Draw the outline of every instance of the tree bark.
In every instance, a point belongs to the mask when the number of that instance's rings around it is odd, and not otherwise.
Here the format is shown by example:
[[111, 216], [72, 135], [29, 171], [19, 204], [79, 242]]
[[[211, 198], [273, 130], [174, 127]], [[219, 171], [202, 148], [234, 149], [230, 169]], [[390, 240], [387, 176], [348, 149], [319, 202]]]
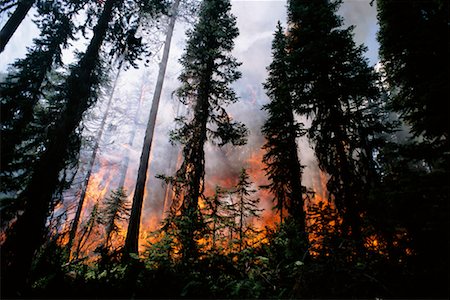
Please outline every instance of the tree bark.
[[3, 52], [5, 47], [27, 14], [35, 2], [34, 0], [23, 0], [18, 3], [16, 8], [14, 12], [3, 27], [0, 32], [0, 53]]
[[[293, 217], [295, 222], [298, 227], [299, 232], [305, 232], [305, 224], [306, 214], [304, 208], [303, 194], [301, 182], [302, 178], [302, 171], [297, 151], [297, 145], [296, 141], [297, 133], [294, 127], [290, 125], [289, 135], [287, 143], [288, 143], [290, 159], [291, 163], [289, 168], [290, 184], [291, 189], [289, 197], [290, 201], [288, 208], [289, 214]], [[295, 124], [293, 109], [291, 103], [288, 103], [288, 108], [287, 123], [291, 125]]]
[[173, 5], [170, 19], [167, 31], [162, 60], [161, 60], [157, 83], [153, 99], [149, 118], [145, 134], [136, 184], [133, 198], [130, 218], [125, 242], [124, 249], [124, 253], [128, 254], [133, 253], [138, 253], [138, 242], [139, 238], [140, 224], [145, 186], [147, 178], [147, 173], [153, 138], [157, 114], [167, 65], [172, 37], [178, 10], [180, 0], [176, 0]]

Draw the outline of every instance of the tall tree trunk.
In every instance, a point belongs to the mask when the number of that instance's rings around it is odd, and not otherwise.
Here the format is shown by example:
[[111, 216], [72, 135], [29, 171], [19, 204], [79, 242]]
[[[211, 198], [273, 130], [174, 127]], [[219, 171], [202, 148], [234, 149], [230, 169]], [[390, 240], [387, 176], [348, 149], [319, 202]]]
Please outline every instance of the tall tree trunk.
[[240, 196], [239, 218], [239, 252], [241, 252], [243, 247], [243, 240], [244, 214], [244, 196], [242, 193]]
[[181, 227], [182, 232], [181, 237], [182, 256], [184, 261], [188, 262], [196, 259], [198, 254], [197, 243], [195, 239], [195, 233], [198, 228], [199, 215], [198, 200], [203, 192], [203, 184], [205, 169], [205, 156], [204, 145], [207, 140], [207, 132], [208, 114], [210, 107], [209, 97], [210, 93], [214, 62], [208, 61], [203, 81], [200, 85], [196, 105], [195, 103], [193, 125], [194, 131], [191, 140], [185, 145], [183, 150], [184, 156], [184, 162], [182, 167], [185, 171], [186, 188], [183, 192], [183, 199], [181, 209], [182, 220], [190, 225]]
[[45, 233], [45, 227], [54, 192], [58, 183], [59, 174], [64, 165], [70, 139], [82, 119], [83, 114], [90, 105], [91, 88], [95, 72], [99, 59], [100, 48], [106, 35], [114, 7], [118, 0], [110, 0], [105, 3], [103, 11], [94, 30], [94, 35], [85, 53], [79, 62], [77, 67], [73, 69], [67, 81], [67, 103], [56, 124], [59, 124], [49, 132], [49, 141], [45, 150], [34, 168], [34, 172], [26, 189], [18, 198], [26, 204], [23, 214], [19, 216], [16, 222], [8, 231], [7, 238], [1, 248], [2, 278], [2, 287], [7, 287], [9, 294], [4, 296], [21, 296], [21, 292], [26, 286], [34, 254], [41, 246]]
[[[302, 167], [300, 163], [297, 150], [298, 148], [296, 141], [297, 133], [294, 127], [290, 126], [288, 139], [287, 143], [289, 148], [290, 163], [291, 162], [289, 169], [289, 177], [290, 185], [291, 189], [289, 197], [289, 204], [287, 208], [290, 215], [292, 216], [298, 227], [299, 232], [305, 232], [305, 224], [306, 216], [304, 208], [303, 193], [301, 182], [302, 178]], [[293, 109], [290, 101], [288, 104], [287, 124], [291, 125], [295, 124]]]
[[72, 247], [78, 228], [86, 196], [87, 188], [88, 188], [93, 169], [100, 144], [105, 127], [107, 118], [108, 118], [114, 94], [120, 74], [122, 66], [122, 60], [118, 67], [118, 71], [115, 78], [108, 100], [106, 109], [103, 116], [96, 138], [95, 142], [89, 162], [87, 172], [83, 181], [83, 183], [79, 201], [69, 234], [69, 238], [67, 248], [70, 254]]
[[362, 235], [362, 227], [361, 220], [359, 215], [360, 211], [359, 204], [360, 199], [363, 195], [359, 192], [361, 187], [356, 187], [357, 182], [351, 174], [351, 168], [348, 156], [344, 147], [344, 135], [341, 131], [337, 130], [335, 132], [337, 138], [335, 144], [339, 167], [340, 174], [340, 178], [343, 184], [342, 190], [339, 193], [341, 204], [339, 208], [340, 212], [342, 212], [342, 224], [344, 239], [349, 233], [355, 243], [356, 250], [363, 254], [364, 248], [364, 243]]
[[16, 9], [3, 27], [0, 32], [0, 53], [3, 52], [6, 45], [21, 23], [35, 2], [35, 0], [24, 0], [19, 2]]
[[172, 37], [178, 10], [180, 0], [176, 0], [173, 5], [170, 19], [167, 31], [162, 60], [160, 66], [158, 77], [149, 118], [145, 134], [142, 152], [141, 154], [137, 180], [134, 193], [129, 223], [124, 248], [124, 253], [138, 253], [138, 245], [140, 224], [145, 185], [147, 178], [147, 173], [153, 138], [157, 114], [167, 65]]

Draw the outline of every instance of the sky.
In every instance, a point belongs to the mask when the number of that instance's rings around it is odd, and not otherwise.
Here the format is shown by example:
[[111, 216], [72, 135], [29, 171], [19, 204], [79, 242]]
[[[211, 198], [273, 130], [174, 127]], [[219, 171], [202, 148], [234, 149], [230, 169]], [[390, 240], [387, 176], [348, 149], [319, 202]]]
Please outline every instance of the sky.
[[[250, 131], [247, 145], [240, 147], [227, 146], [219, 148], [210, 144], [206, 144], [206, 192], [212, 191], [216, 183], [229, 187], [236, 182], [239, 171], [242, 167], [248, 168], [255, 187], [267, 183], [260, 162], [262, 154], [261, 147], [265, 141], [259, 132], [267, 115], [260, 109], [268, 100], [262, 87], [267, 75], [266, 67], [271, 63], [271, 44], [276, 24], [279, 20], [286, 25], [286, 1], [269, 0], [265, 1], [232, 1], [232, 12], [237, 18], [237, 25], [241, 34], [236, 39], [233, 54], [243, 64], [240, 68], [243, 77], [232, 85], [241, 100], [227, 109], [233, 118], [247, 125]], [[93, 180], [92, 189], [108, 191], [115, 188], [114, 183], [117, 178], [117, 172], [126, 152], [130, 153], [130, 163], [127, 175], [126, 185], [128, 192], [132, 195], [145, 128], [151, 104], [160, 54], [152, 58], [149, 67], [123, 72], [113, 98], [113, 115], [108, 118], [109, 129], [103, 138], [94, 171], [97, 180]], [[185, 43], [185, 32], [189, 25], [178, 21], [176, 24], [158, 117], [148, 176], [146, 198], [144, 204], [143, 222], [144, 228], [154, 224], [161, 218], [164, 205], [165, 186], [154, 176], [158, 174], [173, 175], [178, 159], [178, 148], [171, 146], [168, 140], [168, 131], [174, 128], [174, 117], [184, 111], [171, 94], [178, 86], [177, 77], [182, 69], [178, 61], [182, 54]], [[345, 26], [355, 25], [355, 41], [357, 45], [364, 43], [368, 48], [366, 55], [370, 65], [374, 66], [377, 62], [378, 44], [376, 40], [376, 8], [369, 5], [370, 0], [345, 0], [339, 11], [344, 20]], [[7, 66], [17, 58], [25, 55], [27, 47], [39, 32], [31, 21], [34, 13], [30, 12], [0, 56], [0, 72], [6, 72]], [[320, 175], [317, 170], [313, 152], [306, 140], [299, 140], [299, 154], [302, 164], [306, 166], [303, 183], [308, 187], [315, 188], [320, 185]], [[95, 135], [98, 129], [98, 123], [93, 116], [85, 118], [85, 137]], [[266, 209], [267, 218], [271, 212], [270, 195], [262, 191], [258, 191], [255, 196], [261, 197], [261, 206]], [[101, 116], [107, 102], [102, 100], [92, 110], [95, 116]], [[134, 119], [138, 101], [142, 102], [137, 114], [139, 126], [133, 129]], [[132, 148], [126, 145], [132, 130], [136, 131]], [[81, 154], [82, 160], [89, 156], [90, 148], [84, 147]], [[79, 174], [80, 179], [86, 166], [81, 163]], [[79, 48], [85, 47], [86, 43], [79, 40], [76, 44]], [[86, 207], [87, 212], [96, 199], [91, 199]], [[6, 20], [6, 16], [0, 16], [0, 27]], [[66, 61], [70, 61], [71, 55], [66, 55]]]

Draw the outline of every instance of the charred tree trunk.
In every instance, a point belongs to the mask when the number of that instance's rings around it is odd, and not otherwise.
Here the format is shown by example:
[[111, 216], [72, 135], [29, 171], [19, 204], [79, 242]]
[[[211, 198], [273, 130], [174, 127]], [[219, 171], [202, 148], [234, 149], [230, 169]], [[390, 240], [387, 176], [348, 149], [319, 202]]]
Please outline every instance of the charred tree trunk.
[[359, 215], [360, 211], [359, 206], [359, 199], [362, 195], [358, 190], [362, 187], [357, 187], [358, 181], [351, 173], [351, 166], [349, 162], [349, 159], [344, 146], [344, 134], [338, 130], [334, 131], [336, 135], [335, 144], [339, 167], [339, 175], [342, 186], [341, 191], [335, 196], [341, 198], [336, 204], [342, 214], [343, 221], [342, 224], [344, 237], [350, 235], [355, 243], [356, 250], [362, 253], [364, 246], [362, 235], [361, 220]]
[[240, 202], [239, 211], [239, 252], [241, 252], [243, 247], [243, 240], [244, 236], [243, 232], [244, 228], [244, 196], [242, 193], [240, 196], [239, 204]]
[[138, 253], [138, 245], [140, 226], [141, 214], [142, 210], [144, 193], [151, 150], [157, 114], [168, 60], [170, 47], [171, 42], [180, 0], [176, 0], [173, 5], [170, 19], [167, 31], [162, 60], [161, 60], [159, 72], [151, 109], [149, 118], [145, 134], [143, 147], [141, 155], [136, 184], [133, 199], [130, 218], [124, 248], [124, 253], [128, 254], [133, 253]]
[[3, 52], [5, 47], [27, 14], [35, 2], [35, 0], [23, 0], [18, 3], [16, 8], [14, 12], [3, 27], [0, 32], [0, 53]]
[[94, 30], [94, 34], [88, 48], [76, 67], [72, 71], [67, 82], [67, 104], [60, 116], [56, 127], [49, 132], [49, 141], [45, 150], [35, 167], [31, 180], [24, 192], [19, 196], [19, 200], [24, 201], [25, 207], [23, 214], [19, 216], [16, 222], [7, 233], [7, 238], [1, 248], [2, 278], [2, 287], [8, 287], [9, 296], [22, 296], [21, 292], [26, 286], [34, 254], [40, 247], [44, 237], [47, 218], [55, 189], [58, 183], [58, 176], [65, 163], [70, 137], [74, 132], [82, 119], [83, 113], [89, 108], [92, 84], [99, 57], [100, 48], [106, 35], [114, 6], [118, 0], [110, 0], [105, 3], [103, 11]]
[[193, 129], [193, 134], [190, 141], [183, 147], [184, 161], [181, 169], [185, 171], [184, 178], [186, 182], [186, 188], [183, 192], [183, 199], [181, 209], [182, 220], [189, 226], [181, 226], [181, 243], [183, 260], [187, 262], [195, 260], [198, 254], [197, 243], [195, 239], [195, 233], [199, 228], [199, 214], [198, 199], [203, 193], [204, 186], [203, 183], [205, 171], [205, 158], [204, 145], [207, 140], [207, 132], [208, 114], [210, 107], [209, 99], [214, 62], [208, 61], [206, 71], [201, 81], [197, 99], [194, 109]]
[[303, 193], [301, 182], [302, 178], [302, 167], [299, 160], [297, 149], [298, 149], [296, 141], [297, 133], [293, 125], [295, 123], [292, 105], [291, 102], [287, 103], [288, 115], [287, 113], [288, 120], [286, 120], [289, 125], [289, 133], [287, 142], [290, 159], [289, 171], [290, 191], [289, 200], [290, 200], [287, 207], [289, 215], [292, 216], [298, 228], [299, 232], [304, 233], [305, 231], [305, 224], [306, 216], [304, 208]]
[[122, 66], [122, 61], [118, 67], [118, 71], [111, 90], [108, 100], [106, 108], [98, 131], [92, 151], [92, 154], [88, 163], [88, 168], [83, 183], [79, 201], [69, 234], [69, 238], [67, 248], [70, 254], [72, 247], [78, 228], [86, 196], [87, 189], [89, 185], [90, 177], [91, 179], [92, 172], [96, 159], [102, 137], [105, 127], [107, 118], [108, 118], [114, 94], [120, 74]]

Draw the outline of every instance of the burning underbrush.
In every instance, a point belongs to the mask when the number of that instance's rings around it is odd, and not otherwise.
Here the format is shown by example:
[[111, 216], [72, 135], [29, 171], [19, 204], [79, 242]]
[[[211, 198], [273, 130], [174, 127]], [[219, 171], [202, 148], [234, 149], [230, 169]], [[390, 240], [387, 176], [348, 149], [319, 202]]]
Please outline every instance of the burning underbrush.
[[[205, 253], [212, 252], [226, 254], [236, 253], [248, 249], [257, 249], [270, 243], [270, 236], [280, 228], [288, 214], [286, 210], [279, 211], [273, 209], [273, 196], [268, 189], [263, 187], [268, 184], [262, 161], [264, 151], [260, 149], [243, 152], [241, 160], [249, 177], [251, 194], [250, 198], [257, 202], [252, 213], [239, 215], [238, 209], [239, 195], [236, 194], [236, 187], [239, 181], [238, 167], [235, 162], [229, 162], [226, 158], [236, 150], [224, 148], [216, 152], [222, 159], [216, 157], [213, 161], [224, 161], [225, 165], [208, 165], [203, 194], [199, 199], [199, 210], [203, 217], [201, 221], [205, 227], [197, 239], [198, 248]], [[125, 241], [127, 226], [127, 215], [118, 217], [112, 232], [108, 233], [108, 227], [100, 219], [105, 210], [105, 199], [111, 196], [121, 176], [117, 163], [100, 160], [99, 164], [92, 172], [87, 189], [80, 225], [73, 244], [71, 259], [82, 259], [89, 262], [93, 262], [99, 259], [104, 248], [111, 253], [119, 253]], [[341, 232], [342, 218], [327, 190], [328, 175], [316, 168], [306, 174], [310, 186], [304, 196], [305, 221], [309, 254], [313, 256], [329, 255], [333, 244], [332, 237], [342, 242], [336, 247], [345, 247], [340, 238]], [[148, 255], [149, 247], [162, 247], [161, 243], [170, 243], [170, 250], [166, 249], [173, 259], [179, 258], [180, 245], [175, 233], [167, 231], [167, 223], [175, 194], [169, 182], [162, 189], [160, 205], [153, 206], [143, 211], [139, 237], [139, 252], [144, 256]], [[386, 241], [378, 232], [365, 228], [364, 247], [370, 252], [386, 255], [388, 251]], [[126, 197], [125, 206], [131, 206], [133, 184], [130, 175], [124, 181]], [[65, 222], [54, 235], [60, 234], [59, 244], [66, 245], [68, 241], [69, 223]], [[394, 238], [392, 246], [400, 245], [402, 240], [407, 239], [407, 233], [399, 232]], [[173, 168], [178, 168], [183, 160], [180, 150], [173, 164]], [[147, 190], [144, 199], [155, 196], [154, 192], [149, 194]]]

